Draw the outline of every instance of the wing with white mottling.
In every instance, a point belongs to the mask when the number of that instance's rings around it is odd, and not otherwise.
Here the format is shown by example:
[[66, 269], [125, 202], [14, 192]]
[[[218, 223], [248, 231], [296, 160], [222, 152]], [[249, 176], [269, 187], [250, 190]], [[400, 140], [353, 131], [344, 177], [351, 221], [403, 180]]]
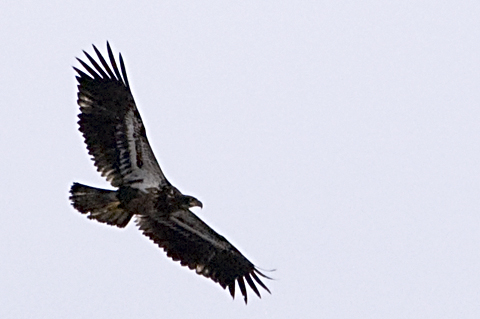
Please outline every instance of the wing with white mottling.
[[79, 129], [83, 134], [90, 156], [91, 154], [99, 172], [115, 187], [126, 186], [143, 189], [169, 184], [160, 168], [147, 139], [145, 128], [131, 93], [122, 56], [118, 55], [120, 59], [121, 75], [111, 49], [107, 41], [107, 47], [111, 68], [97, 48], [93, 46], [100, 64], [88, 54], [84, 52], [93, 67], [77, 58], [88, 74], [74, 67], [78, 74], [78, 102], [81, 112], [79, 116]]
[[180, 261], [181, 265], [189, 268], [221, 285], [224, 289], [228, 287], [233, 298], [235, 294], [235, 286], [237, 282], [246, 303], [247, 301], [246, 280], [251, 289], [260, 297], [260, 293], [256, 285], [257, 284], [270, 292], [258, 276], [266, 277], [256, 267], [222, 236], [217, 233], [189, 210], [179, 210], [161, 218], [153, 218], [149, 216], [138, 216], [137, 223], [144, 234], [165, 250], [168, 256], [176, 261]]

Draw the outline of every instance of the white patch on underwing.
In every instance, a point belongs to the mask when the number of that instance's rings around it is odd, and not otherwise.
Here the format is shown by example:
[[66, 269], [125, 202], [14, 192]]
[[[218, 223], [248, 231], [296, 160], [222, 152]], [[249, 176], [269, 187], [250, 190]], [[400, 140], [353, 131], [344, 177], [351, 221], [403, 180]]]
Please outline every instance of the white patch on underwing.
[[201, 274], [205, 266], [206, 265], [202, 265], [200, 264], [196, 266], [196, 270], [197, 274]]

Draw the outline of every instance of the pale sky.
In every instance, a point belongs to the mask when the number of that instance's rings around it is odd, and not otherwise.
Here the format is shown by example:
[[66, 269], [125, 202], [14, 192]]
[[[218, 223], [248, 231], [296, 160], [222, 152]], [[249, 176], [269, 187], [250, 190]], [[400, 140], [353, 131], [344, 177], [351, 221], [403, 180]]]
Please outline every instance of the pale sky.
[[[480, 2], [472, 1], [26, 1], [4, 1], [0, 5], [0, 95], [2, 99], [0, 126], [1, 167], [0, 208], [3, 215], [0, 230], [0, 318], [325, 318], [480, 318]], [[205, 207], [195, 213], [236, 246], [250, 260], [276, 280], [265, 282], [273, 293], [258, 300], [251, 291], [247, 307], [238, 296], [233, 302], [227, 290], [170, 260], [132, 224], [122, 230], [91, 221], [74, 210], [68, 202], [68, 189], [74, 181], [108, 189], [109, 185], [96, 171], [77, 128], [75, 57], [83, 57], [82, 49], [93, 54], [92, 43], [105, 53], [107, 40], [124, 57], [134, 97], [147, 129], [147, 134], [166, 177], [182, 191], [200, 199]]]

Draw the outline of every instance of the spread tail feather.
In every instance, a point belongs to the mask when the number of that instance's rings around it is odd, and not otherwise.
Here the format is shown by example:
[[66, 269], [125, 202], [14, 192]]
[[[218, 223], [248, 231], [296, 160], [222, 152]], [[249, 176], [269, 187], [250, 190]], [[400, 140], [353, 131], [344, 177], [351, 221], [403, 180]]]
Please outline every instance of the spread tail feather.
[[133, 215], [122, 208], [120, 201], [118, 200], [116, 191], [106, 190], [92, 187], [77, 183], [74, 183], [70, 190], [71, 196], [68, 198], [72, 201], [72, 205], [82, 214], [87, 214], [88, 219], [94, 219], [100, 222], [119, 227], [124, 228], [131, 219]]

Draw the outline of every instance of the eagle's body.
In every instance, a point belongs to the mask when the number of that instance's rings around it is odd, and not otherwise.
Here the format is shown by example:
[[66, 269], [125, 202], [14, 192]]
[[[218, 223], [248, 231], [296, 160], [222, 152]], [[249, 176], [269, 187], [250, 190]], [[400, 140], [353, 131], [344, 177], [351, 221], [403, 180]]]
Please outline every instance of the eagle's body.
[[233, 298], [235, 291], [235, 282], [237, 282], [246, 303], [247, 296], [244, 278], [256, 294], [260, 296], [256, 283], [268, 291], [257, 275], [265, 276], [233, 246], [222, 236], [218, 234], [188, 209], [197, 206], [202, 207], [202, 203], [194, 197], [184, 195], [166, 179], [158, 163], [148, 142], [145, 129], [131, 93], [122, 56], [120, 55], [121, 75], [116, 63], [111, 49], [107, 42], [108, 53], [111, 67], [95, 47], [95, 51], [103, 68], [90, 55], [85, 53], [93, 68], [79, 60], [89, 75], [74, 67], [78, 74], [78, 103], [80, 107], [79, 125], [89, 152], [93, 159], [98, 170], [118, 190], [106, 190], [75, 183], [70, 190], [72, 203], [75, 208], [89, 218], [118, 227], [125, 227], [135, 214], [140, 231], [166, 251], [167, 255], [173, 259], [220, 284], [224, 288], [228, 287]]

